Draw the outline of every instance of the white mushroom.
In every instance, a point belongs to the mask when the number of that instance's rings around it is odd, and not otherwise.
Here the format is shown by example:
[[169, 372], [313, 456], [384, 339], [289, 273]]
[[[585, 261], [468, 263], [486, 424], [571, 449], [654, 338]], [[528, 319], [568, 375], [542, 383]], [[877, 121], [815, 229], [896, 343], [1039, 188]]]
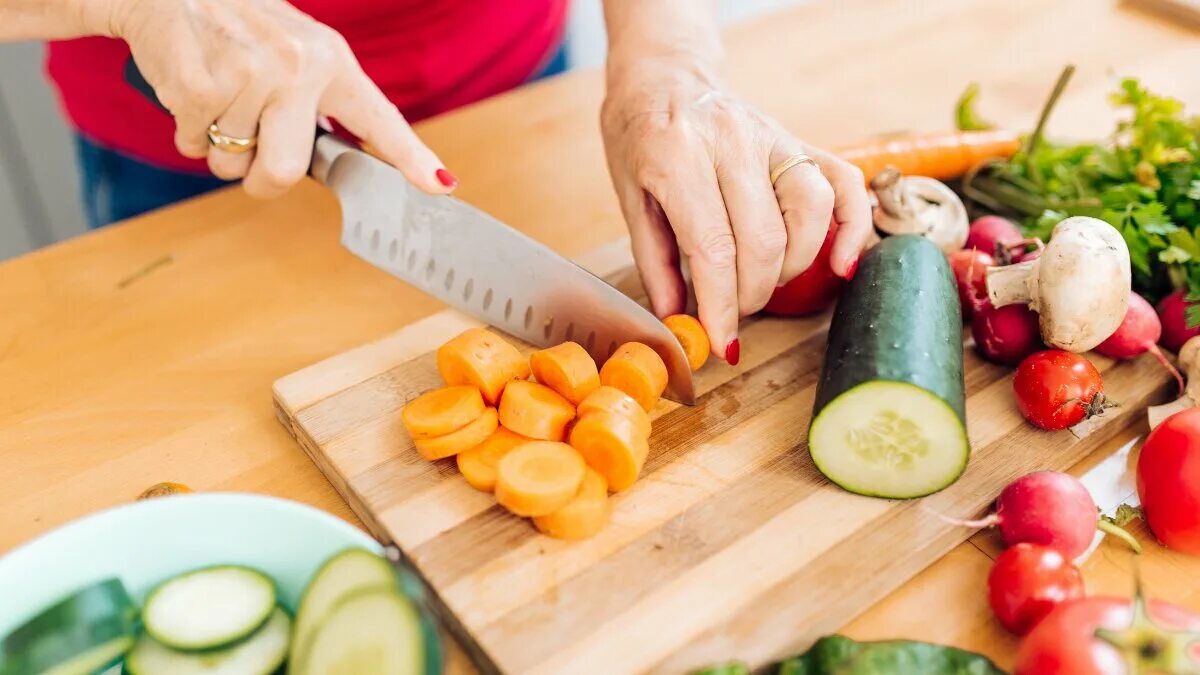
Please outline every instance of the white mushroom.
[[1180, 350], [1178, 356], [1178, 366], [1186, 379], [1187, 383], [1184, 395], [1170, 403], [1148, 407], [1147, 412], [1150, 429], [1156, 428], [1167, 417], [1175, 413], [1188, 408], [1195, 407], [1200, 403], [1200, 336], [1194, 336], [1187, 341]]
[[988, 268], [986, 279], [990, 301], [996, 308], [1011, 304], [1026, 304], [1039, 315], [1040, 334], [1047, 345], [1073, 352], [1086, 352], [1107, 339], [1120, 325], [1127, 310], [1131, 284], [1131, 273], [1128, 249], [1121, 235], [1108, 223], [1096, 218], [1078, 216], [1064, 219], [1054, 229], [1050, 240], [1041, 256], [1033, 260], [1006, 266]]
[[918, 176], [903, 176], [897, 168], [889, 166], [871, 179], [871, 186], [877, 196], [878, 205], [873, 212], [876, 229], [887, 235], [906, 234], [918, 234], [930, 239], [947, 253], [961, 249], [966, 241], [969, 229], [969, 222], [966, 210], [961, 200], [953, 190], [941, 182], [931, 178]]

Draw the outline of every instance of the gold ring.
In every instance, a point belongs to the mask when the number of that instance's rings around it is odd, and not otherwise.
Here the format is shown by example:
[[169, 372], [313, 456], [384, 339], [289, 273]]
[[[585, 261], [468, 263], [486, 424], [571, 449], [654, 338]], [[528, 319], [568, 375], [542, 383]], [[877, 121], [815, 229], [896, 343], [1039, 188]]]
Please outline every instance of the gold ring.
[[240, 138], [226, 135], [221, 132], [215, 122], [209, 126], [207, 133], [210, 144], [217, 149], [236, 154], [244, 153], [250, 151], [256, 146], [256, 137], [244, 138]]
[[785, 172], [794, 167], [801, 164], [810, 164], [819, 170], [820, 168], [816, 161], [807, 154], [800, 153], [791, 156], [787, 158], [773, 169], [770, 171], [770, 181], [773, 187], [778, 180]]

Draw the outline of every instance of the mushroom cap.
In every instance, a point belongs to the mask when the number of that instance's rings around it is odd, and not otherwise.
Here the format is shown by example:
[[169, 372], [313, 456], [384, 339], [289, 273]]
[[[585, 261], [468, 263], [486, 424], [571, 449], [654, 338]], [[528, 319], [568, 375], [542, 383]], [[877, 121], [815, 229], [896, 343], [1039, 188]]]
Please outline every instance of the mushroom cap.
[[[921, 235], [931, 240], [947, 253], [961, 249], [965, 243], [969, 233], [969, 221], [965, 207], [959, 197], [950, 187], [935, 179], [921, 176], [901, 176], [897, 173], [893, 180], [883, 182], [873, 181], [872, 185], [879, 196], [880, 205], [875, 208], [873, 218], [878, 230], [891, 235], [911, 233]], [[889, 200], [882, 194], [884, 190], [897, 191], [897, 196]]]
[[1064, 220], [1055, 227], [1043, 254], [1037, 259], [1035, 291], [1030, 306], [1039, 314], [1040, 330], [1048, 345], [1074, 352], [1084, 352], [1093, 348], [1112, 335], [1121, 323], [1127, 310], [1131, 284], [1131, 274], [1128, 248], [1120, 234], [1107, 222], [1092, 217], [1076, 216]]

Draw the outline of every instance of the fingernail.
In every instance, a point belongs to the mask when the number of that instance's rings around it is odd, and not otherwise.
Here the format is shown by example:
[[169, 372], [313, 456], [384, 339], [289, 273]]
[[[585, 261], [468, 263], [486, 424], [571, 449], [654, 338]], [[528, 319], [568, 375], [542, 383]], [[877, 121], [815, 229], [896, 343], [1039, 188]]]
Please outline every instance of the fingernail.
[[740, 359], [740, 343], [739, 339], [735, 338], [727, 344], [725, 352], [725, 359], [729, 365], [737, 365]]
[[451, 188], [456, 187], [458, 183], [458, 179], [445, 168], [440, 168], [436, 171], [435, 175], [437, 179], [443, 186]]
[[847, 281], [853, 279], [860, 261], [860, 257], [856, 257], [848, 266], [845, 273], [844, 277]]

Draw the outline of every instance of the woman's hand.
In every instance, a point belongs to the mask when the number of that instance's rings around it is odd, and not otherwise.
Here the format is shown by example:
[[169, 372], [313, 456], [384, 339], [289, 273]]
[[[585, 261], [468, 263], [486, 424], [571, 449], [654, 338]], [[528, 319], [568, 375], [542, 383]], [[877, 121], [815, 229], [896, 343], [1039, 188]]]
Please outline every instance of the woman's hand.
[[[226, 179], [244, 178], [244, 189], [257, 196], [274, 196], [286, 190], [307, 173], [318, 115], [331, 116], [370, 146], [375, 154], [399, 168], [411, 182], [429, 193], [448, 193], [456, 182], [433, 152], [420, 141], [402, 116], [362, 70], [342, 36], [281, 0], [109, 0], [106, 32], [128, 42], [141, 72], [176, 119], [176, 145], [184, 156], [206, 158], [213, 174]], [[210, 145], [207, 133], [214, 121], [222, 134], [239, 138], [257, 137], [257, 147], [248, 153], [233, 153]]]

